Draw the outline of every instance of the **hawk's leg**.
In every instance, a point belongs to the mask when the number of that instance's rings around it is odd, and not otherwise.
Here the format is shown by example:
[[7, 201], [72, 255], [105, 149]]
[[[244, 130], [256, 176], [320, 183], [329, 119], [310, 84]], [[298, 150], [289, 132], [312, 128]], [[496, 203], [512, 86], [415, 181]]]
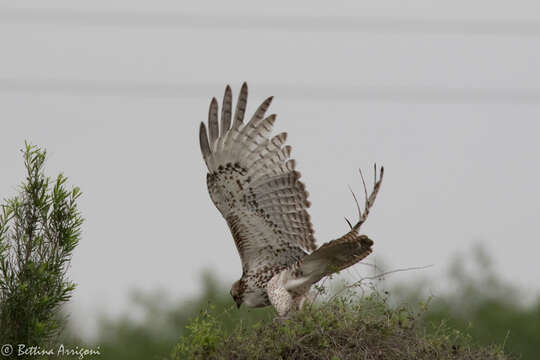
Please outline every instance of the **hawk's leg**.
[[291, 294], [286, 290], [284, 286], [287, 276], [286, 271], [282, 271], [282, 272], [274, 276], [270, 280], [267, 285], [267, 291], [269, 299], [271, 303], [274, 307], [281, 318], [288, 318], [290, 315], [295, 303]]
[[314, 291], [309, 290], [303, 295], [299, 296], [294, 300], [296, 301], [298, 310], [299, 310], [303, 309], [304, 305], [308, 304], [309, 305], [313, 303], [316, 297], [316, 292]]

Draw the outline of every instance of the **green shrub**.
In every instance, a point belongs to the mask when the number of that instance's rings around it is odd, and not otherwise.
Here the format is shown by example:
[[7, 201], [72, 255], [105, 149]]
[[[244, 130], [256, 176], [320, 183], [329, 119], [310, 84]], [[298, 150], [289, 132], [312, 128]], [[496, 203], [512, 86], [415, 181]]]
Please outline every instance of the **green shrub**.
[[58, 333], [62, 325], [58, 312], [60, 305], [69, 300], [75, 287], [74, 283], [66, 279], [66, 271], [71, 259], [72, 252], [80, 239], [82, 220], [76, 202], [81, 194], [77, 187], [68, 190], [65, 186], [67, 179], [60, 173], [53, 182], [43, 174], [43, 168], [47, 153], [34, 146], [26, 144], [23, 154], [26, 170], [26, 179], [22, 184], [18, 195], [5, 201], [1, 206], [0, 221], [0, 343], [23, 344], [29, 346], [42, 345]]
[[442, 323], [429, 332], [423, 327], [418, 314], [405, 307], [392, 309], [387, 304], [386, 298], [379, 296], [376, 292], [361, 298], [354, 295], [339, 297], [324, 303], [312, 305], [297, 313], [289, 320], [259, 321], [249, 326], [239, 325], [231, 330], [224, 330], [211, 308], [203, 311], [187, 325], [188, 333], [182, 337], [172, 353], [172, 359], [326, 359], [330, 360], [339, 359], [401, 359], [508, 359], [499, 346], [475, 347], [470, 337], [461, 331], [453, 330]]

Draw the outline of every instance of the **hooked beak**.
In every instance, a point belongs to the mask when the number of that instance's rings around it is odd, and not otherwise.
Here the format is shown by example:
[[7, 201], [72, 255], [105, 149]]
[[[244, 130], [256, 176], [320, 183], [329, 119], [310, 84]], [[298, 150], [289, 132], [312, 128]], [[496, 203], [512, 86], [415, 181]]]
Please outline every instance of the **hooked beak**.
[[242, 304], [237, 302], [236, 305], [237, 305], [237, 309], [239, 309], [241, 305]]

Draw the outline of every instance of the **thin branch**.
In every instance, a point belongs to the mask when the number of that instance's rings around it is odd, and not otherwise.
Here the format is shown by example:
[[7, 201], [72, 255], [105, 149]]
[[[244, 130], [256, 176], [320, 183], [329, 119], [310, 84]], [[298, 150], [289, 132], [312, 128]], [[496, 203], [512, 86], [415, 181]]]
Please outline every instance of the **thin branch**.
[[413, 267], [397, 269], [377, 274], [377, 275], [365, 277], [359, 280], [352, 284], [353, 285], [360, 282], [367, 280], [373, 280], [378, 279], [390, 274], [401, 272], [418, 270], [422, 270], [433, 267], [435, 265], [432, 264], [418, 267]]
[[387, 275], [400, 272], [419, 270], [423, 270], [434, 266], [433, 264], [419, 267], [413, 267], [397, 269], [380, 273], [376, 275], [372, 276], [364, 277], [358, 280], [351, 284], [344, 287], [338, 291], [328, 300], [331, 301], [344, 291], [356, 287], [361, 287], [363, 282], [370, 280], [374, 280], [379, 279]]
[[378, 266], [374, 263], [370, 263], [360, 262], [357, 264], [361, 265], [371, 267], [376, 271], [379, 271], [380, 270], [379, 266]]

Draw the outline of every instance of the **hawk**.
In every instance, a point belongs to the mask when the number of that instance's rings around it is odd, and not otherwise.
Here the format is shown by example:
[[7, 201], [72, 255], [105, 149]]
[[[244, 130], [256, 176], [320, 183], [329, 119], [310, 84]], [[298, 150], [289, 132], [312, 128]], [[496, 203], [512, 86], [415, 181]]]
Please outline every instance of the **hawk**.
[[233, 116], [232, 92], [230, 86], [226, 87], [223, 100], [220, 120], [218, 114], [218, 102], [214, 97], [209, 106], [208, 131], [203, 121], [200, 126], [200, 145], [203, 157], [208, 169], [207, 184], [211, 199], [228, 224], [242, 262], [242, 277], [232, 285], [230, 293], [238, 307], [243, 304], [250, 307], [274, 306], [279, 316], [286, 318], [294, 311], [302, 308], [305, 301], [311, 297], [309, 288], [324, 277], [354, 265], [372, 252], [373, 241], [365, 235], [359, 235], [359, 228], [367, 218], [381, 185], [384, 170], [381, 166], [378, 180], [376, 164], [373, 190], [368, 197], [364, 179], [361, 173], [366, 199], [363, 214], [354, 196], [358, 208], [359, 220], [354, 226], [346, 219], [350, 227], [350, 232], [317, 248], [312, 224], [307, 209], [310, 205], [308, 194], [295, 166], [295, 160], [290, 159], [291, 147], [285, 144], [287, 136], [285, 132], [269, 137], [277, 115], [264, 116], [273, 98], [269, 97], [260, 105], [248, 122], [244, 123], [248, 92], [247, 84], [243, 83]]

